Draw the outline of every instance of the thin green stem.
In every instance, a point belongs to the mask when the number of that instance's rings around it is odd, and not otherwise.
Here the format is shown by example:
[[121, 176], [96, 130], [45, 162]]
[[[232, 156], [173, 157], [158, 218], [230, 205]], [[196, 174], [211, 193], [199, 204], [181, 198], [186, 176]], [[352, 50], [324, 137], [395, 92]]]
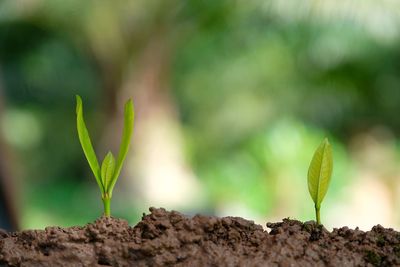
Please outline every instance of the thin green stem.
[[320, 219], [320, 206], [319, 208], [316, 204], [315, 206], [315, 210], [316, 214], [317, 225], [320, 225], [321, 224]]
[[106, 217], [110, 217], [111, 214], [110, 209], [111, 197], [106, 193], [102, 198], [102, 199], [104, 206], [104, 214]]

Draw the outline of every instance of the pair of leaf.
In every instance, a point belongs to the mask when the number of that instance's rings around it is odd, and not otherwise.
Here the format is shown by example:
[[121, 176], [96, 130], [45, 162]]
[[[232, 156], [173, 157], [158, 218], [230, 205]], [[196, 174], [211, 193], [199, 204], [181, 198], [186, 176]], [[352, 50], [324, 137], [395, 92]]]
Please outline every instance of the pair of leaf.
[[316, 209], [320, 210], [319, 209], [322, 202], [327, 192], [331, 178], [333, 166], [332, 151], [331, 145], [326, 137], [324, 140], [315, 152], [310, 165], [308, 172], [308, 186], [309, 192], [315, 204]]
[[85, 155], [91, 169], [94, 175], [103, 196], [107, 194], [111, 199], [112, 191], [119, 176], [130, 145], [130, 139], [133, 129], [134, 117], [133, 104], [131, 100], [128, 100], [125, 105], [124, 112], [124, 125], [121, 144], [117, 160], [116, 161], [112, 153], [108, 152], [102, 163], [101, 170], [88, 132], [88, 131], [83, 118], [83, 106], [81, 97], [77, 95], [76, 97], [77, 103], [76, 109], [77, 119], [77, 127], [79, 139]]

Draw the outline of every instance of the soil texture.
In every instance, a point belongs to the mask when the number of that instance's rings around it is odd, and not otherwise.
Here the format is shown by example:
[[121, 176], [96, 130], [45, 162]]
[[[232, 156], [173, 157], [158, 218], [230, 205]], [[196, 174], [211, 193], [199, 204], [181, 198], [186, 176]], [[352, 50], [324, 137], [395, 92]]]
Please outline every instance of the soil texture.
[[150, 214], [144, 215], [141, 221], [134, 227], [130, 227], [126, 220], [103, 217], [83, 227], [78, 226], [66, 228], [56, 227], [48, 227], [44, 230], [29, 230], [11, 233], [0, 231], [0, 266], [283, 266], [400, 266], [400, 233], [378, 225], [366, 232], [343, 227], [330, 232], [321, 226], [317, 226], [312, 222], [303, 223], [295, 220], [286, 219], [278, 223], [268, 223], [267, 227], [271, 230], [265, 231], [262, 226], [238, 217], [226, 217], [222, 218], [198, 215], [189, 218], [175, 211], [170, 212], [163, 209], [150, 208]]

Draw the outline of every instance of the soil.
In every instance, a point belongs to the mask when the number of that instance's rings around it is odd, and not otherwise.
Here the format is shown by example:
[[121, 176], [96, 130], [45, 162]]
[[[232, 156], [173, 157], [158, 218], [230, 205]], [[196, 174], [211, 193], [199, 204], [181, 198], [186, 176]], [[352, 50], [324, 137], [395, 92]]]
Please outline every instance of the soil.
[[303, 223], [299, 221], [286, 219], [278, 223], [267, 223], [269, 231], [265, 231], [262, 226], [238, 217], [226, 217], [222, 218], [198, 215], [189, 218], [175, 211], [170, 212], [163, 209], [150, 208], [150, 214], [144, 215], [141, 221], [134, 227], [130, 227], [126, 220], [103, 217], [83, 227], [77, 226], [68, 228], [48, 227], [44, 230], [29, 230], [11, 233], [0, 231], [0, 266], [400, 266], [400, 233], [378, 225], [366, 232], [357, 229], [353, 230], [345, 227], [330, 232], [321, 226], [316, 226], [314, 222]]

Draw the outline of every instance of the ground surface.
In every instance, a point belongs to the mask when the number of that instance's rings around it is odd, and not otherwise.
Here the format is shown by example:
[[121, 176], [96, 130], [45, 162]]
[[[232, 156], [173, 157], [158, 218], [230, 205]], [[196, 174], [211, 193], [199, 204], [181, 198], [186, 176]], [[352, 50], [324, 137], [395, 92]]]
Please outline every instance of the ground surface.
[[150, 215], [144, 215], [141, 222], [130, 228], [125, 220], [110, 218], [101, 218], [94, 222], [83, 227], [62, 228], [58, 227], [49, 227], [44, 230], [30, 230], [14, 233], [0, 232], [0, 266], [400, 266], [400, 233], [377, 225], [370, 231], [351, 230], [346, 227], [329, 232], [311, 223], [302, 223], [298, 221], [286, 219], [279, 223], [268, 223], [269, 231], [264, 231], [262, 227], [242, 218], [232, 217], [223, 218], [200, 216], [189, 218], [175, 211], [169, 212], [162, 209], [150, 208]]

